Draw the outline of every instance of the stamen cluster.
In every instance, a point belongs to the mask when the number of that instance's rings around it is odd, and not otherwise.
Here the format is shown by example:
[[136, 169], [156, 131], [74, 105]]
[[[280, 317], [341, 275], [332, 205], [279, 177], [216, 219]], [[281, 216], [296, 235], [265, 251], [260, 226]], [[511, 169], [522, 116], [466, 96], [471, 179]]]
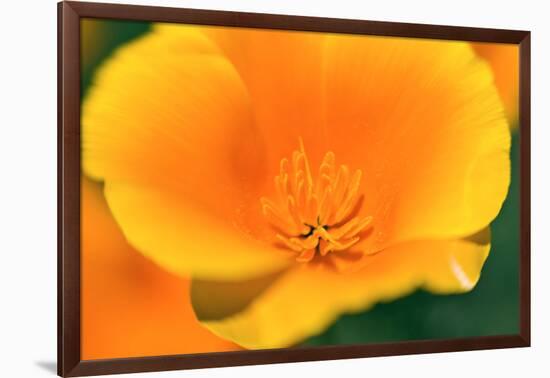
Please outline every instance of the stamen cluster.
[[321, 162], [317, 176], [314, 180], [302, 142], [300, 142], [300, 150], [294, 151], [291, 161], [284, 157], [280, 163], [280, 173], [275, 177], [276, 199], [261, 198], [262, 210], [267, 220], [278, 232], [276, 236], [278, 240], [291, 250], [298, 253], [297, 261], [304, 262], [311, 261], [317, 253], [321, 256], [326, 256], [329, 252], [346, 251], [360, 240], [360, 234], [371, 225], [372, 217], [368, 216], [364, 217], [352, 216], [360, 201], [359, 189], [362, 172], [356, 169], [352, 174], [346, 165], [336, 166], [334, 152], [327, 152]]

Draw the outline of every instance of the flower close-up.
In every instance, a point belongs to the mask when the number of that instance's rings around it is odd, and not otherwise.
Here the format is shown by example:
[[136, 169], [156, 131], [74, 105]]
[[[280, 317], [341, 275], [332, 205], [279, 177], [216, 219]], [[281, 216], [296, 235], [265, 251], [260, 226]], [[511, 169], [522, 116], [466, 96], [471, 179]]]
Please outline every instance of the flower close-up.
[[[118, 242], [141, 272], [129, 283], [120, 279], [102, 282], [106, 290], [121, 288], [117, 295], [121, 302], [119, 323], [142, 324], [165, 322], [167, 332], [175, 315], [196, 323], [191, 329], [179, 328], [180, 335], [191, 332], [203, 341], [201, 351], [292, 347], [326, 330], [343, 315], [366, 312], [377, 304], [391, 302], [420, 290], [439, 295], [458, 295], [475, 289], [491, 249], [491, 226], [506, 200], [511, 178], [511, 123], [518, 113], [504, 80], [498, 80], [489, 60], [468, 42], [166, 24], [154, 24], [151, 30], [121, 46], [99, 67], [82, 102], [82, 160], [86, 194], [100, 203], [110, 228], [119, 227]], [[173, 315], [154, 314], [131, 320], [133, 305], [138, 298]], [[101, 256], [83, 255], [97, 265], [117, 246], [105, 247]], [[140, 277], [156, 283], [143, 290], [151, 297], [143, 298], [133, 285], [145, 285]], [[177, 354], [177, 339], [169, 346], [159, 352]], [[156, 353], [146, 348], [133, 354]], [[84, 306], [84, 316], [93, 317]]]

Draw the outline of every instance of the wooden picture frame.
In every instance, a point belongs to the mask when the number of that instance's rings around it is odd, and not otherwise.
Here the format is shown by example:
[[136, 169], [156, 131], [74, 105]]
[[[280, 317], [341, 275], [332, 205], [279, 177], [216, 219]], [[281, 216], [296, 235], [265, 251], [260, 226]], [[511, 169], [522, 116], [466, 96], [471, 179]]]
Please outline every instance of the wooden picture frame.
[[[185, 369], [243, 365], [338, 359], [515, 347], [526, 347], [530, 345], [530, 31], [521, 31], [354, 20], [234, 12], [78, 2], [60, 2], [58, 6], [58, 375], [63, 376], [75, 376]], [[309, 348], [247, 351], [102, 360], [82, 360], [80, 351], [80, 186], [81, 164], [80, 137], [80, 66], [79, 61], [80, 31], [80, 18], [117, 19], [195, 24], [341, 33], [518, 44], [520, 48], [520, 102], [519, 106], [520, 138], [520, 198], [521, 202], [520, 261], [520, 334], [442, 340], [410, 341], [372, 345], [329, 346]]]

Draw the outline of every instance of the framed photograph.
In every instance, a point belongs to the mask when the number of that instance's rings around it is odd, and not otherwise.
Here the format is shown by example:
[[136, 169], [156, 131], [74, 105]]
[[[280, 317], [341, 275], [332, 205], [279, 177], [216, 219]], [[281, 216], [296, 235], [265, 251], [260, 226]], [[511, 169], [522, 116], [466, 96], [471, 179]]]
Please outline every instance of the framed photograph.
[[59, 9], [59, 124], [58, 373], [62, 376], [76, 376], [530, 346], [530, 32], [522, 31], [76, 2], [60, 2]]

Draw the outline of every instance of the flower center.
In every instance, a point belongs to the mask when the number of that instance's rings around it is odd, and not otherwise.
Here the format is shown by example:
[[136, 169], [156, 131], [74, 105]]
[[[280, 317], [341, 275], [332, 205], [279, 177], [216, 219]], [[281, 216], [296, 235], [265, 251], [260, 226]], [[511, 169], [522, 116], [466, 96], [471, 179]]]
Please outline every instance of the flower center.
[[278, 231], [276, 238], [291, 250], [297, 252], [296, 260], [300, 262], [310, 262], [316, 255], [325, 256], [331, 252], [346, 251], [360, 240], [360, 234], [369, 228], [372, 220], [371, 216], [362, 217], [354, 216], [360, 205], [359, 189], [362, 172], [358, 169], [352, 173], [346, 165], [336, 166], [334, 153], [329, 151], [324, 156], [315, 179], [312, 175], [302, 141], [300, 139], [300, 150], [294, 151], [291, 160], [283, 158], [280, 163], [280, 172], [275, 178], [276, 200], [261, 197], [262, 211], [267, 221]]

